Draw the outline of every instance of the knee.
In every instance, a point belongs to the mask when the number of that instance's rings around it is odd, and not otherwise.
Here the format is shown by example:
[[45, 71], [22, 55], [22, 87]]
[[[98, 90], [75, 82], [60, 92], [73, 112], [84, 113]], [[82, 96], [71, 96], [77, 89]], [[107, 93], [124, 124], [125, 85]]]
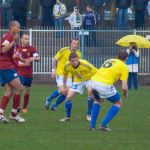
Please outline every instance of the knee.
[[114, 106], [115, 105], [119, 107], [123, 106], [122, 105], [122, 101], [120, 100], [121, 101], [114, 102]]
[[16, 95], [17, 94], [21, 94], [23, 90], [23, 85], [21, 83], [15, 90]]
[[13, 94], [13, 91], [12, 90], [8, 90], [4, 92], [4, 95], [8, 97], [9, 98], [11, 98]]

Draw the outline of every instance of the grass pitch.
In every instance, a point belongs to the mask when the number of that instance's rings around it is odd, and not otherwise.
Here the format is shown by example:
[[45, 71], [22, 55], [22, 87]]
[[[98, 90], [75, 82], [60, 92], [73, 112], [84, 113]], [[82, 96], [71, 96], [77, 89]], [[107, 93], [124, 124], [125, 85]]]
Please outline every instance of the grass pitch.
[[[129, 95], [127, 100], [123, 100], [123, 105], [121, 110], [116, 118], [112, 121], [110, 125], [112, 132], [103, 132], [96, 130], [95, 132], [89, 131], [89, 124], [86, 120], [86, 92], [83, 96], [79, 95], [74, 97], [73, 101], [72, 120], [69, 122], [59, 122], [59, 119], [65, 116], [64, 106], [63, 104], [59, 106], [59, 109], [56, 113], [50, 110], [46, 111], [44, 107], [44, 103], [46, 98], [53, 90], [53, 86], [49, 85], [33, 85], [31, 95], [30, 102], [27, 114], [21, 114], [26, 119], [25, 123], [21, 124], [11, 121], [8, 125], [0, 124], [0, 150], [53, 150], [150, 150], [150, 87], [143, 87], [136, 91], [134, 90], [129, 91]], [[108, 108], [110, 107], [110, 103], [106, 101], [103, 106], [99, 115], [97, 123], [97, 128], [106, 113]], [[12, 103], [11, 100], [5, 114], [6, 118], [9, 115]], [[0, 96], [2, 96], [2, 89], [0, 89]]]

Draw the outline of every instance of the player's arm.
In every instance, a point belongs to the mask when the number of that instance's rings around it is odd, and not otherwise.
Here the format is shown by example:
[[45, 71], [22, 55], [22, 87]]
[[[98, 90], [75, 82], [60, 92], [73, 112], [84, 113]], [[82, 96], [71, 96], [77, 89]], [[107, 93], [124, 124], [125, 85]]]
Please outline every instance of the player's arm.
[[68, 67], [67, 63], [64, 68], [63, 75], [63, 86], [66, 87], [67, 77], [69, 73], [69, 71], [67, 69], [67, 65]]
[[56, 73], [57, 63], [61, 56], [61, 49], [52, 59], [52, 72], [51, 77], [54, 78], [55, 78]]
[[53, 58], [52, 59], [52, 72], [51, 77], [54, 78], [55, 78], [56, 74], [57, 61], [55, 57]]
[[34, 56], [29, 58], [30, 62], [36, 61], [37, 62], [41, 61], [40, 60], [40, 57], [38, 53], [34, 53], [33, 55]]
[[6, 53], [11, 50], [11, 48], [15, 46], [16, 42], [16, 41], [19, 37], [19, 34], [18, 33], [14, 33], [14, 37], [13, 35], [14, 39], [14, 40], [10, 42], [8, 41], [11, 39], [7, 39], [3, 41], [5, 42], [2, 42], [2, 47], [1, 51], [2, 53]]
[[15, 41], [10, 42], [8, 45], [2, 45], [2, 53], [6, 53], [11, 50], [11, 48], [15, 45]]
[[124, 98], [127, 98], [128, 94], [128, 90], [127, 81], [122, 81], [122, 89]]

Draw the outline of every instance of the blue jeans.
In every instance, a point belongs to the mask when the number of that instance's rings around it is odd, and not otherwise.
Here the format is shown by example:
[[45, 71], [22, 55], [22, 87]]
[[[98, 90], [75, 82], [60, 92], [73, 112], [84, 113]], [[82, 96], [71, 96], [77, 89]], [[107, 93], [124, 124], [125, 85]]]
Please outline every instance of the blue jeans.
[[137, 72], [129, 72], [128, 81], [128, 89], [131, 89], [132, 87], [132, 79], [133, 81], [134, 89], [138, 89], [138, 85]]
[[127, 27], [127, 9], [119, 9], [118, 12], [118, 28], [120, 29], [124, 29], [124, 31]]
[[[60, 18], [55, 19], [55, 29], [58, 30], [63, 30], [64, 24], [64, 17], [60, 17]], [[56, 37], [62, 37], [63, 35], [63, 31], [60, 31], [56, 32]]]

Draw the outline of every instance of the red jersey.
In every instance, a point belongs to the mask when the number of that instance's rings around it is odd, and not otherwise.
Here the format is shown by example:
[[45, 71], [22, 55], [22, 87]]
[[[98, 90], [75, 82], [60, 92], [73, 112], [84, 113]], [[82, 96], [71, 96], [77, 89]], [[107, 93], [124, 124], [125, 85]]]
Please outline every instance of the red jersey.
[[[32, 64], [31, 62], [30, 66], [25, 66], [23, 62], [19, 61], [18, 62], [18, 72], [17, 73], [21, 76], [28, 77], [32, 77], [33, 75], [33, 71]], [[35, 48], [31, 46], [25, 47], [20, 46], [19, 48], [18, 46], [18, 50], [19, 56], [20, 54], [22, 58], [25, 59], [32, 57], [34, 57], [34, 54], [38, 54], [36, 53], [36, 49]]]
[[0, 45], [0, 69], [14, 69], [14, 64], [13, 59], [12, 57], [16, 48], [16, 46], [12, 47], [11, 50], [7, 51], [9, 52], [2, 53], [2, 47], [7, 45], [11, 43], [13, 41], [14, 41], [13, 35], [11, 35], [8, 31], [3, 37], [1, 40]]

